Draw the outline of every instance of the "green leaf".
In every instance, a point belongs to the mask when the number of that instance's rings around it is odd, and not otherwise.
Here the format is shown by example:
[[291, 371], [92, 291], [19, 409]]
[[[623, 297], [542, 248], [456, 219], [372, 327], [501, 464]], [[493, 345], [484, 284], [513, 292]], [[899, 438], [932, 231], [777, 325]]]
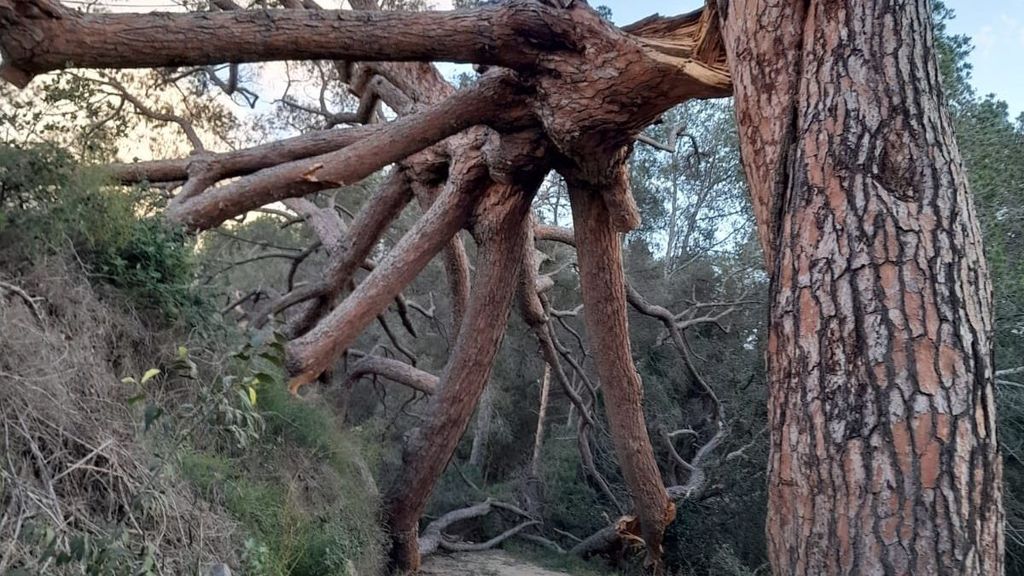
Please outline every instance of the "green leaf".
[[77, 560], [85, 559], [88, 549], [88, 542], [85, 536], [79, 535], [70, 539], [69, 544], [69, 552], [71, 557]]
[[144, 415], [144, 431], [147, 432], [153, 423], [164, 414], [163, 407], [152, 405], [146, 407]]
[[145, 384], [148, 381], [161, 373], [159, 369], [155, 368], [151, 368], [144, 373], [141, 379], [141, 384]]
[[275, 385], [278, 381], [278, 377], [270, 372], [262, 371], [258, 371], [253, 374], [253, 377], [256, 382], [263, 385]]

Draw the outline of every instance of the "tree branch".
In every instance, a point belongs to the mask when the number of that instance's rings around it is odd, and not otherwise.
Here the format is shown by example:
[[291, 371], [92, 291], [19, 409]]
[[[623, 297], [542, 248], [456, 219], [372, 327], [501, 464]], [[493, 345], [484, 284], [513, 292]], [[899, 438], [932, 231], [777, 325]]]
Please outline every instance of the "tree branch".
[[29, 18], [13, 7], [40, 3], [23, 0], [3, 0], [0, 4], [0, 43], [8, 80], [23, 86], [33, 76], [73, 65], [80, 68], [146, 68], [289, 60], [409, 61], [443, 61], [490, 64], [512, 68], [530, 66], [541, 52], [567, 49], [571, 28], [559, 10], [526, 0], [448, 12], [349, 11], [292, 9], [181, 13], [63, 13], [61, 18]]
[[453, 167], [453, 175], [441, 196], [399, 242], [378, 266], [345, 300], [311, 330], [288, 345], [289, 368], [293, 377], [290, 387], [293, 392], [322, 373], [359, 334], [420, 271], [465, 222], [476, 199], [475, 192], [482, 186], [486, 175], [483, 167], [474, 165], [467, 167], [471, 172], [460, 174], [460, 167]]
[[284, 164], [263, 170], [169, 206], [166, 212], [166, 218], [190, 229], [204, 229], [218, 225], [226, 219], [275, 201], [327, 188], [339, 187], [356, 182], [389, 164], [404, 158], [468, 127], [488, 121], [515, 108], [516, 99], [510, 95], [504, 75], [500, 74], [482, 80], [472, 87], [430, 109], [386, 124], [369, 137], [335, 152]]
[[368, 374], [378, 375], [428, 395], [433, 395], [437, 391], [438, 377], [400, 361], [378, 356], [366, 356], [351, 366], [346, 386], [350, 386], [359, 379]]

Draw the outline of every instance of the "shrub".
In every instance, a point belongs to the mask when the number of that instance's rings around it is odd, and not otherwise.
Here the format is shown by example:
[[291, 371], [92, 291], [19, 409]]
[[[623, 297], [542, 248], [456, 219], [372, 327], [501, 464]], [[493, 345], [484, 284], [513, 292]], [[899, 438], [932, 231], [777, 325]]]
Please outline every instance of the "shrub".
[[67, 153], [50, 146], [20, 148], [0, 143], [0, 246], [4, 246], [8, 260], [30, 260], [47, 255], [64, 254], [70, 249], [84, 267], [90, 278], [122, 290], [136, 308], [159, 311], [167, 319], [177, 319], [183, 316], [198, 317], [204, 306], [192, 284], [194, 268], [192, 246], [182, 231], [169, 227], [154, 214], [163, 201], [154, 191], [144, 187], [108, 186], [100, 173], [77, 166]]

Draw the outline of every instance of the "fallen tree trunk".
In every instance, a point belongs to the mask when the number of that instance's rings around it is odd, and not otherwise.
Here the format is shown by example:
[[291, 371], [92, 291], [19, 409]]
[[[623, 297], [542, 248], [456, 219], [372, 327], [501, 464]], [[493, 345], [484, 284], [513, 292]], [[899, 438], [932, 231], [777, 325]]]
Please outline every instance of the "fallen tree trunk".
[[0, 4], [1, 48], [4, 58], [3, 78], [23, 87], [34, 75], [65, 68], [69, 63], [77, 67], [114, 69], [295, 60], [401, 61], [451, 61], [516, 67], [529, 65], [541, 49], [554, 50], [566, 48], [550, 30], [561, 26], [556, 10], [525, 1], [450, 12], [359, 11], [274, 9], [184, 13], [143, 13], [135, 14], [79, 13], [58, 8], [51, 10], [51, 17], [35, 18], [29, 11], [51, 3], [4, 0]]

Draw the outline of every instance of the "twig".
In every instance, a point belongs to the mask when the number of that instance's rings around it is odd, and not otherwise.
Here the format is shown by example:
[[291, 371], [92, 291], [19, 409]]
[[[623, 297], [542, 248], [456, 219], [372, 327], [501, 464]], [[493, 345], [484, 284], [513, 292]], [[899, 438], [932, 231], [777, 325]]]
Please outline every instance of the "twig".
[[30, 308], [33, 314], [40, 324], [44, 322], [42, 314], [37, 304], [37, 300], [45, 300], [41, 297], [32, 297], [23, 289], [15, 285], [6, 282], [0, 281], [0, 289], [3, 289], [13, 293], [21, 298]]

